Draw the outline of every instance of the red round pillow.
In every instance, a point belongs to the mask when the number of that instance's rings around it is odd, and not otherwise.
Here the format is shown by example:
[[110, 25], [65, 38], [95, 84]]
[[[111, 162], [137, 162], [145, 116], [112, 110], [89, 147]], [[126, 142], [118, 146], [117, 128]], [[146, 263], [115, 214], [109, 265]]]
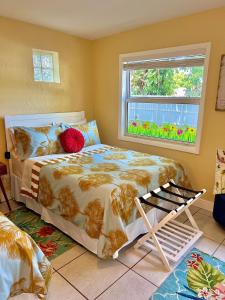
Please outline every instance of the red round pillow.
[[60, 136], [60, 141], [63, 148], [65, 152], [69, 153], [73, 153], [78, 152], [83, 148], [84, 144], [84, 138], [82, 134], [79, 130], [72, 128], [68, 128], [70, 129], [66, 129]]

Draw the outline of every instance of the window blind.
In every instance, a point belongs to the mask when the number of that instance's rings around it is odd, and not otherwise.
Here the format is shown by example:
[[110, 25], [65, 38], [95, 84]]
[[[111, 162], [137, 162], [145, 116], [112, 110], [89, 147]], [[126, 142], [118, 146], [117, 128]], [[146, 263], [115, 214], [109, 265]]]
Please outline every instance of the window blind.
[[135, 61], [123, 62], [123, 69], [124, 71], [141, 69], [147, 69], [164, 68], [168, 68], [187, 67], [202, 66], [204, 65], [205, 55], [189, 55], [191, 56], [186, 56], [168, 57], [157, 59], [159, 58], [153, 59], [148, 59], [139, 61]]

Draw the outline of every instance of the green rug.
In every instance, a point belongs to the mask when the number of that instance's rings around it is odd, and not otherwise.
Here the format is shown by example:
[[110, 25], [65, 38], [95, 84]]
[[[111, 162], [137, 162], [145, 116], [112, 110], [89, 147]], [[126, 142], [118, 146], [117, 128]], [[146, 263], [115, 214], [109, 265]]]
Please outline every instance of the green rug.
[[50, 261], [76, 245], [75, 241], [73, 240], [62, 232], [52, 225], [41, 220], [40, 216], [32, 211], [26, 208], [27, 207], [23, 207], [9, 213], [7, 217], [21, 229], [29, 234], [38, 245], [43, 252]]
[[194, 248], [183, 260], [174, 270], [169, 276], [150, 298], [150, 300], [184, 300], [193, 299], [197, 300], [201, 299], [214, 300], [225, 300], [225, 263], [222, 261], [204, 253]]

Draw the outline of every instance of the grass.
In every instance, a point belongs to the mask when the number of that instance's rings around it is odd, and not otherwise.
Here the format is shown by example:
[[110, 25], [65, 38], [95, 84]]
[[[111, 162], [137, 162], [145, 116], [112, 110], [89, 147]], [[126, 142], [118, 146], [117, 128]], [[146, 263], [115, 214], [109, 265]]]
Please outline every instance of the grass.
[[156, 138], [166, 139], [170, 140], [183, 142], [190, 143], [195, 143], [196, 139], [196, 128], [191, 127], [186, 125], [182, 126], [177, 126], [173, 124], [166, 123], [161, 125], [157, 125], [157, 124], [152, 122], [146, 121], [145, 121], [134, 120], [129, 122], [128, 127], [128, 133], [134, 135], [138, 135]]

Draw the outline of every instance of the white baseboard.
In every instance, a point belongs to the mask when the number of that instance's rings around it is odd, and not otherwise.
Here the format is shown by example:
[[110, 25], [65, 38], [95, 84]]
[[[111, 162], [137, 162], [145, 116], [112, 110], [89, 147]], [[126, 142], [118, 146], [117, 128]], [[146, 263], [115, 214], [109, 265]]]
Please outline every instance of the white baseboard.
[[194, 205], [198, 207], [209, 211], [212, 212], [213, 210], [214, 201], [210, 201], [203, 199], [198, 199], [195, 203]]

